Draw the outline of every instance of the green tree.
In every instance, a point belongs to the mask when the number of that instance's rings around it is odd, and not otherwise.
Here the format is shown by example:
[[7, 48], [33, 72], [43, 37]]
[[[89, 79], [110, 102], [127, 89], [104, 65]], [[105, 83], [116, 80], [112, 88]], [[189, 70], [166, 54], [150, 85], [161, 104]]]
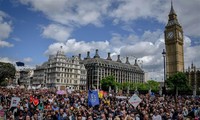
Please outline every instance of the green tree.
[[148, 80], [146, 84], [149, 90], [150, 89], [154, 91], [158, 91], [159, 89], [159, 85], [161, 85], [157, 82], [153, 80]]
[[115, 85], [117, 88], [118, 86], [118, 89], [122, 90], [123, 89], [123, 85], [120, 83], [116, 82]]
[[108, 91], [109, 89], [110, 86], [112, 88], [110, 89], [115, 89], [116, 85], [115, 78], [112, 76], [108, 76], [104, 78], [100, 81], [100, 82], [102, 90]]
[[128, 88], [129, 86], [130, 88], [130, 83], [128, 82], [123, 82], [122, 84], [123, 90], [127, 90]]
[[189, 82], [185, 74], [186, 73], [181, 72], [177, 72], [177, 73], [169, 77], [166, 81], [167, 87], [174, 90], [175, 92], [174, 91], [175, 95], [174, 93], [175, 106], [177, 109], [177, 100], [178, 90], [181, 90], [181, 88], [188, 89], [189, 89]]
[[138, 88], [137, 86], [138, 90], [146, 90], [144, 91], [148, 90], [149, 90], [149, 89], [146, 83], [137, 83]]
[[15, 75], [16, 70], [14, 66], [12, 64], [8, 63], [0, 62], [0, 85], [7, 85], [7, 82], [9, 82], [5, 80], [8, 80], [13, 79]]
[[176, 91], [176, 95], [178, 95], [178, 91], [181, 90], [189, 90], [190, 89], [189, 82], [185, 74], [186, 73], [181, 72], [177, 72], [177, 73], [169, 77], [166, 81], [167, 87], [172, 90]]

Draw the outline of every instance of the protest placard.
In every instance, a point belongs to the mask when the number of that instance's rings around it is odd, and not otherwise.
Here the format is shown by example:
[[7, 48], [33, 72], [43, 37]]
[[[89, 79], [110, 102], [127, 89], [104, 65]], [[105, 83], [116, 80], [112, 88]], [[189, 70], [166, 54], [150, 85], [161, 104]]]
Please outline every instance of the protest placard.
[[129, 103], [131, 104], [136, 108], [142, 100], [135, 94], [129, 99]]

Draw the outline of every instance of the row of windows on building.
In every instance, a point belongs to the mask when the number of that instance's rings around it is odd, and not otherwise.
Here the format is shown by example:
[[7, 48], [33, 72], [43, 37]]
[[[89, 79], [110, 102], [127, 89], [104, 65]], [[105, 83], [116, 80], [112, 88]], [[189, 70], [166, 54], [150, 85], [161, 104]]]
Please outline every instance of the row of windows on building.
[[74, 68], [79, 69], [79, 65], [77, 65], [78, 63], [77, 64], [73, 64], [61, 63], [51, 63], [47, 66], [50, 67], [57, 67], [61, 66], [61, 67]]
[[47, 80], [47, 83], [60, 83], [73, 84], [78, 84], [78, 80], [73, 80], [69, 79], [71, 80], [65, 79], [57, 79], [55, 80]]
[[61, 77], [74, 78], [79, 78], [81, 76], [79, 74], [71, 73], [70, 74], [64, 73], [58, 73], [54, 74], [48, 74], [48, 78], [55, 77]]
[[[67, 58], [65, 56], [63, 57], [62, 57], [54, 59], [50, 59], [52, 63], [53, 62], [54, 62], [58, 64], [63, 63], [65, 64], [66, 63], [68, 64], [66, 65], [77, 64], [79, 63], [79, 61], [76, 57], [75, 59]], [[75, 56], [71, 57], [74, 58], [74, 57]]]

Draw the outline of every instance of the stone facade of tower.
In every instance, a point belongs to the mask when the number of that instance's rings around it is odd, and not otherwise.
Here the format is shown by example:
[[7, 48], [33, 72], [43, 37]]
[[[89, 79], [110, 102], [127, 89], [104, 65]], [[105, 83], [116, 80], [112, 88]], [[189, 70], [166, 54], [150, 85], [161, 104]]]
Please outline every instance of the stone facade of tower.
[[172, 75], [177, 72], [184, 72], [184, 49], [183, 45], [184, 45], [183, 35], [183, 31], [182, 27], [179, 23], [177, 17], [177, 15], [174, 10], [173, 7], [172, 2], [171, 4], [171, 8], [170, 12], [168, 16], [168, 22], [165, 28], [165, 38], [166, 56], [166, 67], [167, 77], [171, 76]]

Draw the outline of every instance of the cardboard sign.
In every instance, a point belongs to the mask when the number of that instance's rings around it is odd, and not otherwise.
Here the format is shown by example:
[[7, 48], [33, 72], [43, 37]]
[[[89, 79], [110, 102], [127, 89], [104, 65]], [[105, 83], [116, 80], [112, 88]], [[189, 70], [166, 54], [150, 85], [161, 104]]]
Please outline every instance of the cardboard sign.
[[60, 90], [64, 90], [65, 92], [66, 88], [65, 86], [64, 86], [60, 86]]
[[9, 107], [17, 107], [18, 103], [19, 103], [20, 99], [19, 97], [12, 97], [11, 102], [11, 106]]
[[142, 100], [135, 94], [129, 99], [129, 103], [131, 104], [136, 108]]

